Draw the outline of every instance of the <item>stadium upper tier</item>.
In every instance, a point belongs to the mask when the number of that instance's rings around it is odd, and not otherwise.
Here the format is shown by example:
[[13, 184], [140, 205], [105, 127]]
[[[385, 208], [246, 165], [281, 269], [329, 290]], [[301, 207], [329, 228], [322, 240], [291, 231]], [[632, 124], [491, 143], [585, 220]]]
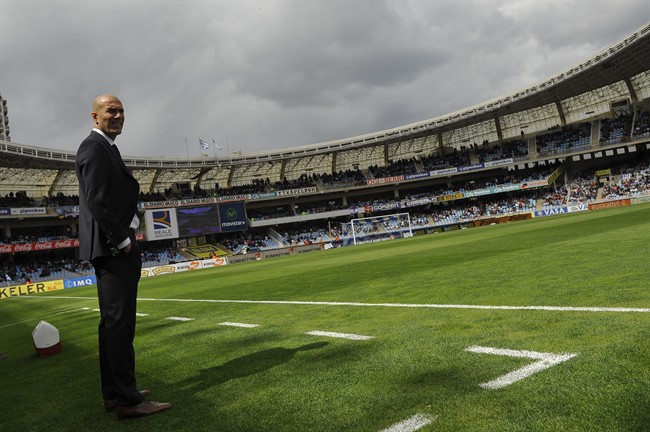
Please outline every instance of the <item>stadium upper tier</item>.
[[[615, 118], [621, 114], [634, 114], [650, 100], [650, 23], [624, 39], [574, 67], [527, 88], [453, 113], [399, 127], [341, 140], [236, 156], [197, 158], [159, 158], [124, 156], [125, 161], [134, 171], [144, 191], [158, 192], [177, 182], [191, 182], [208, 191], [216, 186], [234, 187], [266, 179], [273, 181], [295, 180], [306, 174], [335, 173], [348, 170], [363, 170], [373, 166], [383, 167], [394, 161], [425, 158], [444, 154], [475, 145], [502, 145], [517, 140], [532, 142], [530, 148], [536, 149], [535, 137], [554, 129]], [[74, 166], [75, 153], [19, 144], [0, 140], [0, 194], [24, 189], [31, 196], [52, 195], [56, 193], [76, 194], [77, 188]], [[526, 159], [532, 162], [543, 155], [536, 151], [527, 153]], [[596, 138], [593, 146], [600, 145]]]

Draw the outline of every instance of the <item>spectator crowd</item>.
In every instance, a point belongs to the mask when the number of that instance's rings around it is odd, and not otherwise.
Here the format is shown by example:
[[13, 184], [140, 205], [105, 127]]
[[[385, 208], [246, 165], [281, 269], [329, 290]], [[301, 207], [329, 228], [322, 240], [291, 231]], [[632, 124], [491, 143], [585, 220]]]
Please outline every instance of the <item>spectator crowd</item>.
[[[428, 204], [409, 208], [412, 228], [423, 228], [510, 214], [532, 212], [536, 210], [591, 202], [602, 199], [616, 199], [650, 194], [650, 165], [646, 154], [641, 160], [614, 165], [606, 177], [592, 169], [574, 173], [551, 187], [518, 191], [438, 202], [435, 197], [525, 183], [547, 178], [557, 166], [542, 166], [520, 171], [504, 172], [494, 177], [484, 177], [433, 186], [424, 191], [404, 191], [402, 198], [385, 196], [348, 203], [343, 199], [333, 199], [327, 202], [287, 204], [261, 208], [252, 206], [247, 210], [250, 220], [270, 220], [350, 209], [351, 216], [334, 221], [335, 229], [321, 221], [287, 224], [271, 229], [261, 228], [223, 235], [216, 240], [233, 253], [244, 253], [290, 246], [331, 241], [352, 234], [344, 227], [353, 215], [352, 209], [381, 208], [401, 208], [393, 204], [402, 200], [411, 201], [422, 200]], [[249, 184], [205, 191], [196, 184], [192, 190], [178, 191], [167, 188], [163, 192], [141, 193], [142, 201], [158, 201], [181, 198], [196, 198], [217, 195], [225, 196], [267, 192], [295, 188], [315, 187], [325, 190], [329, 188], [365, 185], [367, 180], [469, 165], [473, 162], [528, 158], [529, 139], [523, 138], [492, 145], [488, 142], [435, 152], [427, 156], [392, 160], [386, 166], [372, 165], [363, 170], [356, 168], [331, 173], [305, 174], [294, 180], [272, 181], [268, 178], [255, 180]], [[44, 280], [65, 275], [69, 277], [88, 274], [91, 267], [60, 251], [14, 255], [13, 259], [0, 255], [0, 270], [5, 282]], [[556, 126], [535, 137], [537, 154], [555, 154], [571, 151], [591, 144], [592, 123], [582, 123], [576, 126], [562, 127]], [[628, 136], [650, 137], [650, 112], [638, 112], [600, 121], [600, 142], [604, 145]], [[11, 234], [0, 233], [0, 245], [76, 238], [68, 225], [37, 228], [12, 228]], [[78, 202], [78, 196], [67, 196], [61, 193], [38, 200], [28, 197], [25, 192], [12, 192], [0, 198], [0, 207], [75, 206]], [[172, 244], [156, 245], [152, 243], [143, 248], [143, 260], [147, 266], [182, 261], [188, 258], [180, 254]], [[388, 219], [380, 229], [387, 231], [398, 229], [400, 222]], [[371, 232], [379, 228], [373, 224], [359, 224], [355, 229]]]

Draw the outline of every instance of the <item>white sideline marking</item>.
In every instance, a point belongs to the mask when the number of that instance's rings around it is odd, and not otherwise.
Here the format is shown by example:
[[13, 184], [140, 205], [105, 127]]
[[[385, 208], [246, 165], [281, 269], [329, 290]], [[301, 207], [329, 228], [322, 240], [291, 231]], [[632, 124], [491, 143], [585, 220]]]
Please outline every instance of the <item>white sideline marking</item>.
[[136, 317], [137, 316], [145, 317], [143, 316], [149, 316], [149, 314], [143, 313], [136, 313]]
[[417, 430], [433, 422], [436, 418], [423, 414], [417, 414], [412, 417], [408, 419], [401, 422], [395, 424], [386, 429], [385, 429], [380, 432], [412, 432]]
[[171, 299], [139, 298], [139, 301], [187, 302], [212, 303], [265, 304], [290, 305], [310, 305], [372, 307], [424, 308], [447, 309], [471, 309], [494, 310], [533, 310], [556, 311], [579, 312], [633, 312], [650, 313], [650, 308], [599, 307], [581, 307], [547, 306], [502, 306], [480, 305], [446, 304], [412, 304], [390, 303], [371, 303], [349, 302], [309, 301], [284, 301], [262, 300], [228, 300], [206, 299]]
[[175, 317], [171, 316], [173, 317], [169, 317], [165, 318], [168, 320], [181, 321], [187, 322], [185, 321], [190, 321], [194, 320], [193, 318], [181, 317]]
[[305, 334], [317, 336], [324, 336], [336, 338], [340, 338], [352, 340], [369, 340], [375, 338], [372, 336], [368, 336], [352, 334], [342, 333], [331, 332], [319, 331], [310, 331]]
[[235, 322], [221, 322], [223, 323], [219, 323], [219, 325], [246, 328], [252, 328], [259, 327], [259, 325], [257, 324], [237, 323]]
[[578, 353], [561, 354], [530, 351], [492, 348], [488, 347], [473, 346], [466, 349], [469, 352], [507, 356], [533, 359], [538, 361], [516, 370], [491, 381], [479, 385], [487, 389], [500, 389], [530, 376], [536, 373], [576, 357]]
[[[349, 302], [315, 301], [284, 301], [262, 300], [229, 300], [207, 299], [175, 299], [153, 298], [138, 298], [137, 301], [147, 301], [199, 303], [221, 303], [254, 304], [299, 305], [334, 306], [379, 307], [416, 308], [447, 309], [467, 309], [490, 310], [510, 310], [514, 311], [521, 310], [528, 311], [532, 310], [545, 311], [572, 312], [603, 312], [626, 313], [650, 313], [650, 308], [612, 307], [583, 307], [561, 306], [522, 306], [447, 304], [413, 304], [391, 303], [371, 303]], [[17, 296], [16, 299], [40, 299], [42, 300], [57, 299], [97, 300], [95, 297], [67, 296]]]

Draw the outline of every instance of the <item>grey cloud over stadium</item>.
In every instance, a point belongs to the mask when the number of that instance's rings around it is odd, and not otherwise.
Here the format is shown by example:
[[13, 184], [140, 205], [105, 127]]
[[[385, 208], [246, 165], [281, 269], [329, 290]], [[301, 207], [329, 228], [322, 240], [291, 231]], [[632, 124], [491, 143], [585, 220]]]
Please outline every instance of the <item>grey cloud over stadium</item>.
[[227, 150], [247, 154], [334, 140], [396, 127], [452, 112], [524, 88], [585, 60], [650, 21], [649, 0], [593, 1], [371, 1], [329, 2], [267, 1], [263, 2], [197, 1], [0, 1], [0, 94], [7, 100], [12, 141], [33, 146], [74, 151], [90, 129], [90, 107], [93, 97], [108, 91], [117, 95], [125, 102], [127, 117], [124, 133], [117, 140], [123, 154], [135, 156], [200, 157], [199, 137], [211, 143], [213, 138], [223, 150], [211, 149], [209, 155], [226, 156]]

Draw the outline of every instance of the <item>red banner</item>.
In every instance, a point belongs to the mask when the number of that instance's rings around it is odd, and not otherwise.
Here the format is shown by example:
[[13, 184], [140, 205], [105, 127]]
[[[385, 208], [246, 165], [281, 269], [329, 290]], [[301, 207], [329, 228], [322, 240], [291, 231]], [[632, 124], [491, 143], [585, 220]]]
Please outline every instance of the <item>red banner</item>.
[[[22, 252], [27, 252], [58, 249], [79, 247], [79, 239], [66, 239], [64, 240], [57, 240], [38, 242], [7, 244], [0, 244], [0, 254]], [[138, 233], [137, 232], [136, 237], [138, 241], [144, 240], [144, 234]]]

